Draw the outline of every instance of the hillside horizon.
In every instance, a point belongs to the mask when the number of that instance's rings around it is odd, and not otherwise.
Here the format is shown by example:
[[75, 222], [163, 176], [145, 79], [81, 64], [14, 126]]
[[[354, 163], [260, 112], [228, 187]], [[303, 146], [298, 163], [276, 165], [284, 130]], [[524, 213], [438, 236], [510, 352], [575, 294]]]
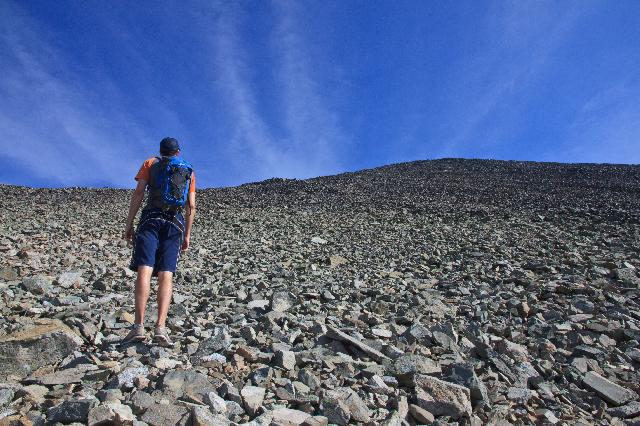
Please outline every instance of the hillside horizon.
[[[336, 177], [367, 172], [375, 170], [406, 166], [406, 165], [432, 163], [450, 162], [498, 164], [510, 165], [548, 165], [565, 166], [569, 168], [574, 167], [639, 168], [640, 164], [620, 163], [595, 163], [591, 162], [583, 163], [525, 160], [511, 160], [476, 158], [448, 157], [443, 158], [416, 160], [387, 164], [350, 171], [344, 171], [339, 173], [305, 178], [290, 178], [278, 176], [274, 176], [260, 181], [247, 182], [229, 186], [211, 187], [202, 187], [198, 186], [198, 190], [217, 189], [228, 189], [271, 182], [280, 180], [293, 181], [307, 181], [319, 179]], [[34, 186], [15, 184], [0, 182], [0, 187], [10, 187], [36, 189], [100, 189], [131, 190], [136, 186], [133, 182], [130, 188], [124, 187], [100, 186]]]

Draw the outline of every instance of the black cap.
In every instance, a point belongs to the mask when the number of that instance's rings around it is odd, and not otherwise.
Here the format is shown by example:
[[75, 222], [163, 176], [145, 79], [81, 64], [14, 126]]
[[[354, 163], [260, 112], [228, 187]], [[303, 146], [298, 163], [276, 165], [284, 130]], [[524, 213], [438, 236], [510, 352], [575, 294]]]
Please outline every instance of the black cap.
[[166, 137], [160, 141], [160, 153], [163, 154], [169, 154], [177, 151], [181, 149], [180, 148], [178, 141], [174, 138], [168, 137]]

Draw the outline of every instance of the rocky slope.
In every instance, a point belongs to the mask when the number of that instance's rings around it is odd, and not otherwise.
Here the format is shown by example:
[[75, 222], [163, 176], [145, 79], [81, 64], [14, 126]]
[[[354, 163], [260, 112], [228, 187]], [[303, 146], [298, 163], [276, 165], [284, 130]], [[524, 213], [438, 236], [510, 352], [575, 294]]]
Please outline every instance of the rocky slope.
[[[241, 424], [263, 425], [382, 424], [640, 424], [640, 347], [640, 273], [640, 167], [459, 160], [440, 160], [408, 163], [304, 181], [275, 179], [233, 188], [200, 190], [191, 250], [181, 259], [169, 321], [175, 348], [119, 343], [133, 320], [133, 274], [126, 268], [132, 250], [120, 238], [131, 191], [105, 189], [34, 189], [0, 185], [0, 257], [0, 422], [19, 424], [67, 423], [172, 425]], [[146, 325], [151, 329], [155, 308], [152, 302]]]

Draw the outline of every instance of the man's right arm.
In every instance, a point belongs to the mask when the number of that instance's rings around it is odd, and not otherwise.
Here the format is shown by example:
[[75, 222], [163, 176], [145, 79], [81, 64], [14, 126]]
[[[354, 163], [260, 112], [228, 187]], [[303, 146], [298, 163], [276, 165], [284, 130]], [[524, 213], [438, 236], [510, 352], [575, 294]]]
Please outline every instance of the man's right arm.
[[124, 240], [131, 241], [133, 237], [133, 223], [137, 213], [141, 205], [144, 198], [144, 194], [147, 183], [145, 179], [138, 179], [137, 186], [133, 193], [131, 197], [128, 215], [123, 236]]

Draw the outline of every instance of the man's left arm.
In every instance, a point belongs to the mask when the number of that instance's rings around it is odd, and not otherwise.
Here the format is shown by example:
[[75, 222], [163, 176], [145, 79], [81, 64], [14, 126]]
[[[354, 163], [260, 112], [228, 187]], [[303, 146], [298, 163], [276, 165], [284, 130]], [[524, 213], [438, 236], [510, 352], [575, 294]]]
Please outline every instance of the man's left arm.
[[191, 231], [195, 215], [196, 207], [196, 200], [195, 191], [188, 193], [188, 202], [186, 207], [185, 216], [185, 233], [182, 246], [182, 251], [185, 251], [189, 248]]

